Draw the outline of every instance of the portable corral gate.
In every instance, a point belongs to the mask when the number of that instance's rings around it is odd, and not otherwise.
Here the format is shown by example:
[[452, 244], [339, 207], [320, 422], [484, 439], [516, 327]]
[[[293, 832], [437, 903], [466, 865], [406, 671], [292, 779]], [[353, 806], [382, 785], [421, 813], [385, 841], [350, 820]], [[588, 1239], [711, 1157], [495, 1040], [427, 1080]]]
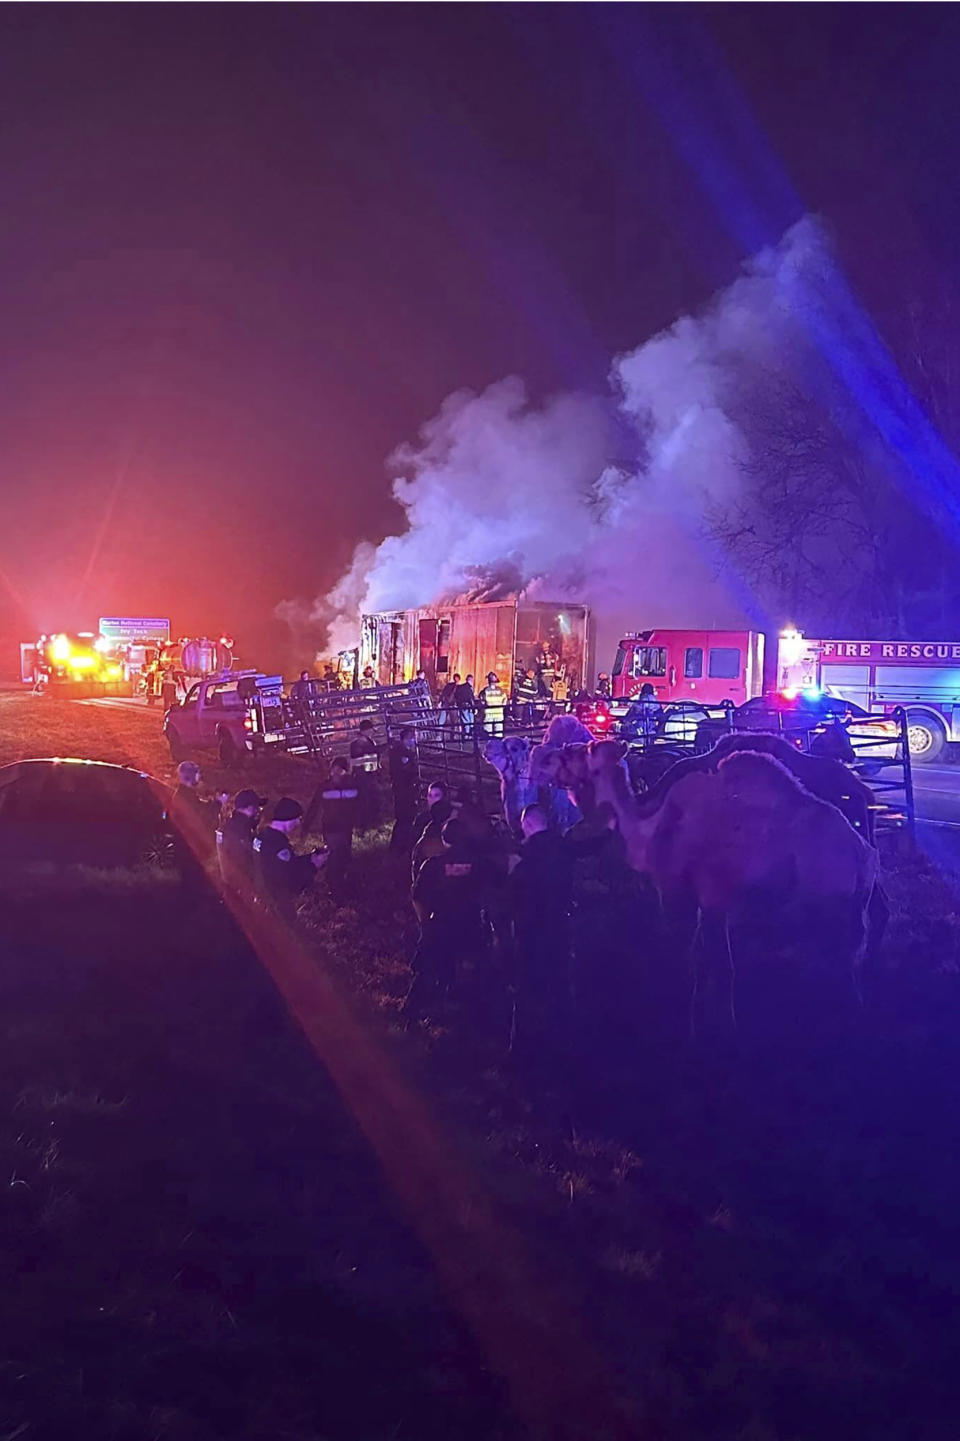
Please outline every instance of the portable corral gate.
[[420, 680], [403, 684], [342, 691], [323, 689], [318, 682], [311, 682], [309, 694], [306, 698], [292, 698], [283, 700], [285, 749], [292, 754], [309, 755], [318, 762], [328, 763], [335, 755], [346, 755], [362, 721], [369, 720], [373, 723], [373, 737], [378, 747], [384, 747], [406, 725], [413, 725], [419, 735], [432, 727], [437, 717], [426, 684]]

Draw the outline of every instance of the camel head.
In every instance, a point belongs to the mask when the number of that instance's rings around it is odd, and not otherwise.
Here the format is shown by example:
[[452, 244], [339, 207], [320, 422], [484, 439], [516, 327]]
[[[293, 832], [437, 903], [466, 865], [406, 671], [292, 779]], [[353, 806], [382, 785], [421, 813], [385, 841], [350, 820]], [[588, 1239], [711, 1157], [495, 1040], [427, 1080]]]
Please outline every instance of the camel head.
[[556, 783], [570, 790], [578, 791], [590, 782], [587, 753], [588, 743], [574, 743], [565, 745], [559, 754], [560, 758], [557, 767]]
[[623, 762], [627, 752], [627, 747], [619, 741], [609, 739], [591, 742], [587, 749], [587, 767], [590, 778], [594, 780], [611, 777], [616, 770], [626, 777]]
[[527, 771], [530, 755], [530, 742], [522, 737], [510, 736], [504, 739], [492, 738], [487, 742], [484, 752], [485, 759], [497, 769], [504, 781], [516, 781]]

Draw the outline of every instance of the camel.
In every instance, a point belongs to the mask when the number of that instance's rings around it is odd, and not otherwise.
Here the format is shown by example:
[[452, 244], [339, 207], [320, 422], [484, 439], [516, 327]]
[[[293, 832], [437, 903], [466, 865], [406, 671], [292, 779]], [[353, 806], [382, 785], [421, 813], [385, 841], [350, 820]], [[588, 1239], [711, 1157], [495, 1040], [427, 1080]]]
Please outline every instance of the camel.
[[877, 886], [878, 855], [834, 805], [811, 794], [779, 759], [753, 749], [733, 747], [717, 761], [705, 756], [678, 763], [648, 794], [635, 798], [623, 771], [621, 745], [611, 740], [567, 749], [561, 775], [584, 806], [609, 804], [616, 813], [632, 867], [654, 880], [665, 914], [686, 910], [696, 913], [704, 945], [695, 976], [695, 994], [715, 967], [726, 971], [733, 1012], [733, 963], [729, 929], [756, 899], [779, 908], [800, 901], [807, 911], [830, 912], [836, 917], [832, 933], [855, 980], [868, 943], [870, 905]]
[[[871, 845], [874, 841], [874, 792], [841, 761], [800, 751], [778, 734], [758, 732], [739, 732], [725, 735], [708, 751], [695, 757], [676, 758], [649, 776], [643, 789], [648, 797], [660, 796], [685, 774], [692, 771], [715, 770], [726, 757], [737, 752], [748, 751], [770, 755], [789, 770], [807, 791], [836, 807]], [[632, 783], [637, 790], [638, 775], [630, 757], [628, 761]]]
[[567, 787], [559, 782], [559, 771], [565, 746], [592, 740], [592, 735], [575, 716], [563, 714], [551, 718], [541, 744], [534, 746], [525, 737], [511, 736], [491, 739], [484, 749], [485, 758], [500, 774], [502, 804], [504, 817], [512, 830], [519, 830], [522, 813], [527, 806], [540, 801], [547, 809], [551, 823], [565, 830], [579, 820], [579, 813], [567, 794]]

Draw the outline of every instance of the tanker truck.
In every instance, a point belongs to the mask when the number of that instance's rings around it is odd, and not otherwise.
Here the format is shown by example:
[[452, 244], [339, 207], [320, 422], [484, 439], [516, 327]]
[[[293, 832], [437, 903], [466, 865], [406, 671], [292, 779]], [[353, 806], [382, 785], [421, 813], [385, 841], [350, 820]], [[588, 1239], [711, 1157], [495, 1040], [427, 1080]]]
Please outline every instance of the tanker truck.
[[211, 675], [229, 671], [234, 667], [233, 642], [227, 635], [215, 640], [205, 637], [185, 637], [160, 645], [143, 675], [143, 684], [148, 704], [153, 704], [159, 697], [164, 678], [171, 677], [175, 680], [179, 694], [184, 693], [195, 681]]

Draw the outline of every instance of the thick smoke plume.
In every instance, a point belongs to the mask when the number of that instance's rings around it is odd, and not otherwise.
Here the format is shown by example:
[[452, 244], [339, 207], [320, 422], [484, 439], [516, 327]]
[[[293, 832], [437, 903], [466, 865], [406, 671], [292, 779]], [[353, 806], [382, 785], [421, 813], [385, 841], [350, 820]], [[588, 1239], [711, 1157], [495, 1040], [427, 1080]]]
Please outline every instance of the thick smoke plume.
[[599, 619], [599, 655], [607, 655], [619, 629], [655, 625], [735, 626], [761, 618], [712, 535], [709, 519], [739, 496], [746, 441], [734, 420], [734, 396], [744, 374], [757, 375], [797, 339], [804, 278], [821, 267], [825, 251], [815, 223], [804, 219], [775, 247], [755, 257], [736, 280], [698, 317], [687, 317], [612, 363], [608, 395], [564, 394], [534, 406], [519, 378], [504, 379], [478, 394], [464, 391], [450, 396], [413, 444], [400, 447], [390, 459], [394, 495], [406, 512], [407, 528], [376, 546], [360, 544], [347, 575], [313, 609], [314, 620], [328, 624], [331, 650], [356, 644], [358, 613], [410, 607], [464, 594], [491, 596], [523, 586], [532, 597], [587, 601]]

